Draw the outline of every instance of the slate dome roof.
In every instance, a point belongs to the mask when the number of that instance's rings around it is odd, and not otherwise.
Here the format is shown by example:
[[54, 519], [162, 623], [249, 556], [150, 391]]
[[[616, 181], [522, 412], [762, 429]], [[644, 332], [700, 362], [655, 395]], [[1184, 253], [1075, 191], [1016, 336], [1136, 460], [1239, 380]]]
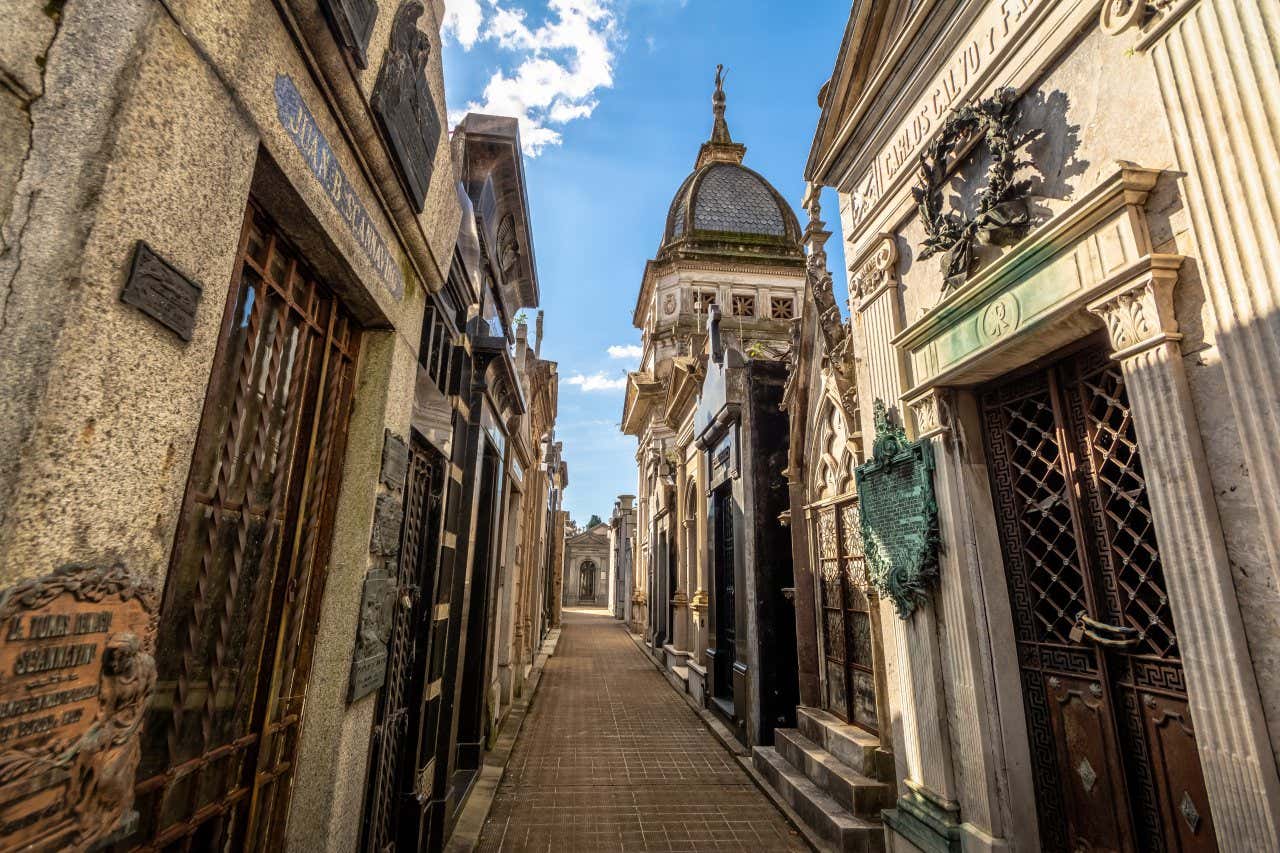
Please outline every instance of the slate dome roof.
[[731, 235], [773, 238], [790, 242], [799, 242], [800, 229], [794, 212], [773, 186], [759, 174], [737, 163], [720, 161], [706, 163], [689, 175], [678, 190], [670, 206], [663, 241], [664, 245], [697, 231], [719, 232], [717, 238], [733, 240]]

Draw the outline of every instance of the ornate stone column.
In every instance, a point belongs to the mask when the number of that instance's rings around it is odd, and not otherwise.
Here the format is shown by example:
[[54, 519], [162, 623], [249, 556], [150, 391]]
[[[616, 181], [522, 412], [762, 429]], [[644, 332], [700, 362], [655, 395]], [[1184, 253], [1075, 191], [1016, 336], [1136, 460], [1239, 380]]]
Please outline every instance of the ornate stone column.
[[1280, 67], [1280, 20], [1272, 3], [1247, 0], [1179, 0], [1162, 4], [1131, 2], [1131, 11], [1112, 28], [1118, 32], [1151, 17], [1138, 34], [1137, 48], [1148, 52], [1154, 64], [1182, 178], [1179, 183], [1193, 224], [1201, 274], [1216, 316], [1217, 342], [1259, 516], [1273, 582], [1280, 585], [1280, 455], [1274, 447], [1280, 432], [1280, 286], [1280, 168]]
[[[1185, 669], [1191, 714], [1219, 844], [1225, 850], [1280, 850], [1280, 784], [1265, 725], [1199, 429], [1182, 360], [1172, 295], [1182, 257], [1156, 254], [1148, 271], [1088, 306], [1105, 321], [1116, 360], [1121, 364], [1140, 446], [1141, 459]], [[1275, 374], [1261, 381], [1275, 393]], [[1274, 454], [1273, 433], [1264, 445]]]

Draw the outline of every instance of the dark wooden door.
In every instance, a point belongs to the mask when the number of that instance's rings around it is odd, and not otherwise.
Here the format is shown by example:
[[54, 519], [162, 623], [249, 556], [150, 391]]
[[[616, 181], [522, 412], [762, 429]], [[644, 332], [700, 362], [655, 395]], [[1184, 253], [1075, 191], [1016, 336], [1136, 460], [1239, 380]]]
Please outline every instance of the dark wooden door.
[[136, 791], [141, 824], [132, 841], [144, 849], [268, 849], [281, 843], [316, 626], [328, 568], [328, 555], [359, 347], [359, 330], [348, 313], [260, 211], [250, 204], [193, 457], [158, 628], [157, 691], [148, 713]]
[[595, 595], [595, 584], [597, 569], [595, 562], [586, 562], [580, 566], [579, 573], [579, 591], [578, 596], [581, 601], [594, 601]]
[[736, 658], [735, 530], [731, 487], [725, 484], [713, 494], [712, 514], [714, 526], [713, 534], [714, 608], [715, 649], [713, 682], [714, 696], [731, 702], [734, 696], [733, 669]]
[[1217, 850], [1197, 750], [1176, 631], [1145, 486], [1141, 457], [1121, 369], [1102, 352], [1090, 351], [987, 393], [982, 399], [990, 470], [1014, 619], [1034, 770], [1042, 845], [1046, 851]]
[[[410, 449], [410, 464], [405, 486], [405, 508], [397, 583], [397, 606], [393, 618], [385, 684], [382, 691], [369, 772], [364, 849], [368, 851], [416, 850], [422, 805], [418, 797], [417, 770], [431, 762], [434, 744], [417, 737], [425, 710], [434, 593], [438, 567], [444, 458], [414, 435]], [[407, 822], [413, 829], [408, 847], [396, 845], [399, 826]]]
[[816, 519], [824, 657], [824, 707], [849, 722], [874, 733], [878, 727], [872, 641], [872, 606], [861, 539], [857, 499], [819, 508]]

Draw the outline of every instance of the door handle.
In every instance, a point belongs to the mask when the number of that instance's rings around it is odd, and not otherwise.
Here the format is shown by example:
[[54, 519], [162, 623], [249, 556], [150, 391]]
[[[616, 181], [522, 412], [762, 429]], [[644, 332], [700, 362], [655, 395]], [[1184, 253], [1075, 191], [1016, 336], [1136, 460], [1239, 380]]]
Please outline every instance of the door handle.
[[1071, 641], [1078, 643], [1085, 637], [1102, 646], [1118, 648], [1125, 648], [1137, 645], [1142, 639], [1138, 630], [1130, 627], [1112, 625], [1091, 618], [1082, 610], [1077, 616], [1069, 637]]

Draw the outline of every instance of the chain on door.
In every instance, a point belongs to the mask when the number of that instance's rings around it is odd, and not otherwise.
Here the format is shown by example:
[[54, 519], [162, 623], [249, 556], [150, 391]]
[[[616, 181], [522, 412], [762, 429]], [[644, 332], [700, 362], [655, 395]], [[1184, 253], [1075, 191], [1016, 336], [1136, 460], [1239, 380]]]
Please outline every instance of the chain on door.
[[825, 669], [824, 688], [824, 706], [849, 722], [876, 734], [878, 725], [872, 643], [872, 616], [857, 502], [855, 498], [817, 510], [817, 539]]
[[982, 401], [991, 478], [1012, 608], [1034, 771], [1042, 846], [1046, 850], [1216, 850], [1216, 843], [1190, 715], [1176, 629], [1170, 605], [1123, 373], [1103, 352], [1088, 352], [985, 394]]
[[359, 344], [359, 329], [340, 303], [314, 275], [252, 202], [247, 210], [234, 277], [194, 453], [159, 624], [157, 658], [159, 680], [145, 726], [136, 793], [141, 825], [131, 841], [144, 849], [266, 849], [281, 842], [320, 600], [327, 575], [329, 547]]

